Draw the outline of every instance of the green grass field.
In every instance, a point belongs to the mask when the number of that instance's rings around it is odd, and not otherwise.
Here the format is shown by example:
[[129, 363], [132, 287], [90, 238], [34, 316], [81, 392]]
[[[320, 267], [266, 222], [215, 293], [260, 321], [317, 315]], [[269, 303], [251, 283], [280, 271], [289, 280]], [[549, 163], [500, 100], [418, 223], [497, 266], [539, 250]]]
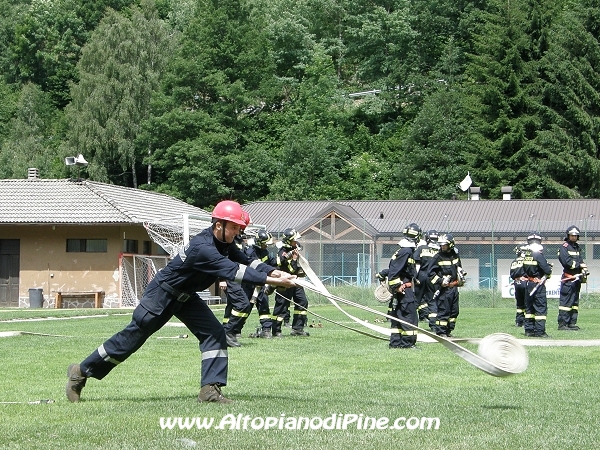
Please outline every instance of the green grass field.
[[[0, 447], [4, 449], [44, 449], [63, 448], [108, 449], [175, 449], [179, 448], [242, 449], [383, 449], [402, 448], [433, 449], [597, 449], [597, 426], [600, 415], [600, 388], [597, 383], [600, 347], [528, 347], [530, 362], [527, 372], [505, 378], [494, 378], [476, 369], [438, 344], [418, 344], [419, 350], [389, 350], [385, 341], [369, 338], [328, 323], [312, 329], [310, 338], [252, 339], [246, 337], [259, 321], [254, 311], [241, 339], [243, 347], [230, 349], [229, 385], [222, 392], [236, 402], [230, 405], [198, 404], [196, 398], [199, 388], [199, 353], [196, 339], [157, 339], [156, 336], [174, 336], [187, 332], [186, 328], [166, 327], [102, 381], [89, 379], [80, 403], [70, 404], [64, 396], [67, 364], [79, 361], [130, 321], [130, 310], [0, 310], [0, 331], [14, 330], [73, 336], [67, 337], [20, 336], [0, 338], [0, 360], [3, 366], [0, 385]], [[352, 423], [345, 429], [294, 430], [284, 429], [253, 430], [248, 420], [247, 430], [213, 429], [160, 429], [160, 417], [212, 418], [216, 422], [239, 415], [254, 418], [256, 424], [269, 417], [279, 420], [313, 419], [313, 424], [335, 415], [336, 421], [353, 414], [374, 418], [439, 418], [439, 429], [359, 429]], [[480, 337], [502, 330], [522, 339], [522, 329], [514, 327], [514, 313], [508, 300], [501, 308], [462, 307], [455, 334], [459, 337]], [[554, 339], [600, 339], [600, 308], [589, 298], [580, 313], [581, 332], [556, 332], [556, 304], [550, 301], [548, 332]], [[349, 320], [331, 306], [318, 305], [314, 312], [349, 325]], [[51, 316], [65, 320], [20, 321], [13, 319]], [[351, 314], [374, 321], [375, 314], [350, 309]], [[51, 398], [51, 404], [11, 404]], [[94, 314], [99, 317], [66, 319], [66, 317]], [[375, 300], [365, 300], [365, 304], [381, 309]], [[311, 296], [312, 304], [323, 303]], [[466, 294], [464, 304], [473, 303]], [[465, 345], [476, 352], [476, 345]]]

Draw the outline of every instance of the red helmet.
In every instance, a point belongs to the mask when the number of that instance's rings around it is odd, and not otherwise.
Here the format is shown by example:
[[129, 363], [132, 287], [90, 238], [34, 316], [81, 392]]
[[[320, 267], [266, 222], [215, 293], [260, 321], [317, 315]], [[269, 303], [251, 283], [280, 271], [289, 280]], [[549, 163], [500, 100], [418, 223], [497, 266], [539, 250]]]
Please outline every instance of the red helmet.
[[212, 213], [212, 219], [219, 219], [229, 221], [241, 225], [244, 229], [250, 219], [249, 214], [242, 210], [241, 206], [235, 201], [226, 200], [217, 204], [214, 209]]
[[246, 224], [242, 226], [242, 230], [243, 230], [251, 223], [251, 219], [249, 213], [243, 210], [242, 209], [243, 219], [245, 223]]

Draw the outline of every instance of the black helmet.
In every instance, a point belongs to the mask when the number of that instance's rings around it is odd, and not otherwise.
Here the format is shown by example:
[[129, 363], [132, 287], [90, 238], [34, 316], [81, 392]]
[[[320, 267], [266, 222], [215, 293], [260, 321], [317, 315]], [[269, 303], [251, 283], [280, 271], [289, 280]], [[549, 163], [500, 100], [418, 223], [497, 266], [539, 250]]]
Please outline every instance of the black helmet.
[[256, 243], [260, 246], [265, 245], [269, 245], [273, 243], [272, 235], [266, 231], [264, 230], [259, 230], [257, 234]]
[[425, 240], [429, 243], [438, 241], [439, 235], [437, 231], [435, 230], [430, 230], [425, 233]]
[[449, 249], [451, 249], [455, 246], [455, 242], [453, 237], [451, 234], [447, 233], [445, 234], [440, 234], [437, 242], [440, 247], [443, 245], [448, 245]]
[[295, 229], [291, 228], [286, 228], [283, 233], [282, 242], [285, 244], [290, 245], [292, 241], [295, 241], [301, 237], [301, 236]]
[[580, 235], [580, 231], [578, 227], [574, 225], [573, 225], [569, 227], [568, 228], [566, 231], [566, 235], [567, 239], [570, 235], [574, 235], [578, 236]]
[[405, 227], [402, 231], [402, 233], [406, 239], [416, 243], [420, 240], [422, 231], [421, 230], [419, 226], [415, 223], [411, 223]]
[[527, 243], [530, 244], [534, 243], [541, 244], [542, 240], [542, 238], [537, 232], [533, 232], [529, 234], [527, 238]]

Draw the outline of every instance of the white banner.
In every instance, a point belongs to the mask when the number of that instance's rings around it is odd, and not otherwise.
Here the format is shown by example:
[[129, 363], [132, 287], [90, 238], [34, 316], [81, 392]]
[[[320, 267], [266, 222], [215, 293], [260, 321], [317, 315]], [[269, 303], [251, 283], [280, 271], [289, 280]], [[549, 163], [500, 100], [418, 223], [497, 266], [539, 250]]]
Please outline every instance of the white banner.
[[[560, 276], [553, 276], [545, 282], [547, 298], [559, 298], [560, 294]], [[510, 279], [509, 275], [501, 275], [501, 280], [502, 298], [514, 298], [514, 286], [512, 283], [512, 279]]]

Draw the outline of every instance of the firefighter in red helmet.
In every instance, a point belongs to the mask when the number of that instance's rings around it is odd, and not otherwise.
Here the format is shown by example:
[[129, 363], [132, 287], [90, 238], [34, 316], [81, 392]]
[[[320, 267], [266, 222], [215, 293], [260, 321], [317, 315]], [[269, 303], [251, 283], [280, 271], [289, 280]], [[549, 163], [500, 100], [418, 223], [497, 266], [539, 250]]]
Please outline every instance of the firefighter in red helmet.
[[244, 213], [240, 205], [233, 201], [223, 201], [216, 205], [212, 213], [212, 225], [195, 236], [154, 278], [147, 287], [139, 304], [134, 311], [130, 324], [102, 344], [79, 364], [71, 364], [67, 370], [66, 394], [69, 401], [77, 402], [88, 378], [102, 379], [141, 347], [149, 337], [161, 328], [174, 316], [183, 322], [200, 342], [201, 368], [199, 402], [231, 403], [221, 392], [221, 386], [227, 385], [228, 359], [225, 332], [222, 325], [208, 306], [197, 294], [215, 283], [219, 278], [257, 284], [270, 284], [287, 288], [295, 286], [294, 278], [285, 274], [263, 271], [259, 264], [254, 269], [248, 265], [248, 257], [232, 243], [234, 239], [246, 225]]

